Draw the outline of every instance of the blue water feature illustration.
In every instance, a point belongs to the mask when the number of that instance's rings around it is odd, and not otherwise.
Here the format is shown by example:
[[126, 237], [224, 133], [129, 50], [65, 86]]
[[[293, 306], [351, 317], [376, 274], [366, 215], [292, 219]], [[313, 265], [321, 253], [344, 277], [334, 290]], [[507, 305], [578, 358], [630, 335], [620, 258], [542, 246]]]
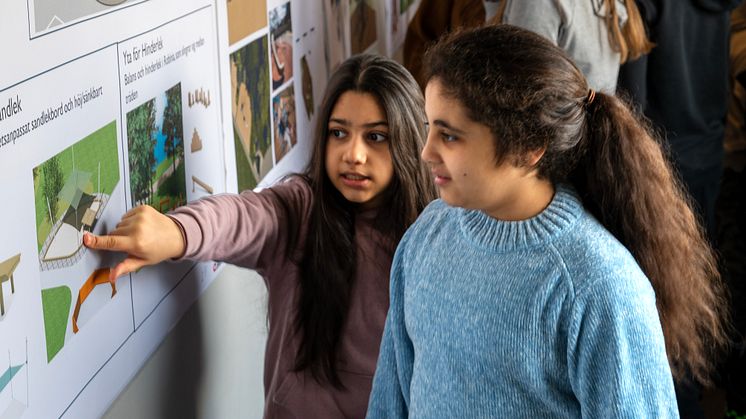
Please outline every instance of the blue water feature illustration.
[[19, 372], [23, 365], [19, 365], [17, 366], [12, 366], [5, 371], [0, 378], [0, 392], [4, 391], [4, 390], [9, 384], [15, 375]]

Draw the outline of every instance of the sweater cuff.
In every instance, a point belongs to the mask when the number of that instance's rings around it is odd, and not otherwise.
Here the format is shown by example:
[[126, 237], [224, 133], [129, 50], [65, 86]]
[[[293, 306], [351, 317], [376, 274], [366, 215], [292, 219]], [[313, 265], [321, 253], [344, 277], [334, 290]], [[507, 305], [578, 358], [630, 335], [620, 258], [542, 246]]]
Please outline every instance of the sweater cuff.
[[165, 214], [174, 221], [179, 228], [184, 242], [184, 252], [181, 256], [171, 259], [174, 261], [189, 259], [197, 254], [200, 245], [202, 241], [202, 232], [200, 226], [194, 218], [184, 214]]

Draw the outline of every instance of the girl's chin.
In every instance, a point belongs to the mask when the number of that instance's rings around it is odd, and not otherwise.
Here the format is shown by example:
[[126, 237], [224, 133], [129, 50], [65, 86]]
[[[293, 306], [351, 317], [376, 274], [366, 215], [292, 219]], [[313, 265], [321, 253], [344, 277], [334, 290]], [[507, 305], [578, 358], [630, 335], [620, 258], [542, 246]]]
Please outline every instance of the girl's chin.
[[464, 202], [456, 197], [453, 196], [447, 193], [443, 193], [443, 191], [441, 191], [440, 198], [441, 200], [450, 206], [455, 207], [457, 207], [467, 209], [474, 209], [467, 206], [466, 207]]

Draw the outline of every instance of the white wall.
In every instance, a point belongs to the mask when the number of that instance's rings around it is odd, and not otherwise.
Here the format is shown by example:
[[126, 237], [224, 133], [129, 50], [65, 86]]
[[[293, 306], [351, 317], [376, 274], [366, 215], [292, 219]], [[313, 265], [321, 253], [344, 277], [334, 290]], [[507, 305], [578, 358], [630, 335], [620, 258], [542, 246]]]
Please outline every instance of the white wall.
[[106, 413], [104, 419], [190, 417], [213, 418], [261, 418], [263, 409], [262, 385], [264, 350], [267, 332], [266, 309], [266, 288], [261, 277], [255, 272], [227, 265], [199, 299], [189, 310]]

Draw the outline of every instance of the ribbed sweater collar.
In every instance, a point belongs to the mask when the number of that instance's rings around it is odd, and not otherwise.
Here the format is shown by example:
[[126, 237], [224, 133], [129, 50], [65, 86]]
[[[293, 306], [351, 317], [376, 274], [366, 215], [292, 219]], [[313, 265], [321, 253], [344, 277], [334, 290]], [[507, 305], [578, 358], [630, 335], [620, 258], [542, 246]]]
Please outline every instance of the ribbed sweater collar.
[[499, 252], [504, 252], [525, 249], [541, 245], [547, 243], [570, 228], [583, 212], [582, 204], [573, 189], [567, 186], [559, 185], [551, 202], [541, 213], [529, 219], [518, 221], [504, 221], [493, 218], [481, 211], [475, 210], [457, 209], [461, 229], [469, 241], [481, 248]]

